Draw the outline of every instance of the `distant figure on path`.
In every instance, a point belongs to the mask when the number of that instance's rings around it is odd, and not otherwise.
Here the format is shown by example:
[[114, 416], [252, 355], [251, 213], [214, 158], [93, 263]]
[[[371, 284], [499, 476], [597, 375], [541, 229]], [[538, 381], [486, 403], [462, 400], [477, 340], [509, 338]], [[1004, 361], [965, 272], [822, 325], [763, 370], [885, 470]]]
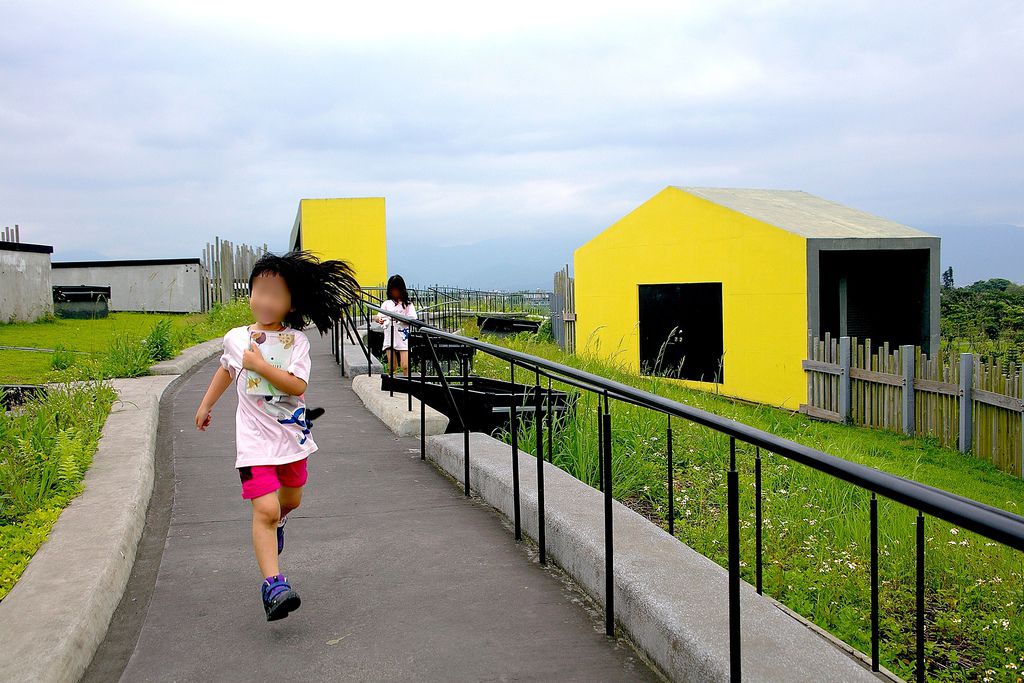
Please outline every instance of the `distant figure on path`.
[[[409, 371], [408, 346], [410, 327], [408, 323], [402, 322], [380, 313], [375, 320], [384, 328], [384, 338], [383, 347], [387, 354], [389, 367], [392, 374], [398, 374], [400, 368]], [[387, 284], [387, 299], [382, 303], [381, 308], [386, 311], [396, 313], [411, 318], [417, 318], [417, 313], [415, 307], [411, 302], [404, 280], [401, 275], [395, 275], [390, 277]]]
[[343, 261], [320, 261], [307, 251], [292, 251], [283, 256], [266, 254], [257, 261], [249, 278], [250, 306], [255, 323], [226, 332], [220, 364], [195, 415], [196, 428], [203, 432], [210, 423], [212, 408], [232, 382], [236, 384], [238, 400], [236, 415], [236, 463], [241, 482], [242, 498], [252, 502], [252, 542], [262, 577], [261, 595], [268, 622], [283, 618], [300, 606], [300, 597], [279, 570], [278, 557], [284, 546], [284, 528], [288, 513], [299, 506], [307, 476], [307, 457], [318, 449], [309, 432], [313, 421], [323, 409], [307, 409], [304, 398], [311, 370], [308, 339], [301, 330], [310, 322], [324, 335], [340, 317], [343, 309], [357, 298], [359, 289], [349, 264]]

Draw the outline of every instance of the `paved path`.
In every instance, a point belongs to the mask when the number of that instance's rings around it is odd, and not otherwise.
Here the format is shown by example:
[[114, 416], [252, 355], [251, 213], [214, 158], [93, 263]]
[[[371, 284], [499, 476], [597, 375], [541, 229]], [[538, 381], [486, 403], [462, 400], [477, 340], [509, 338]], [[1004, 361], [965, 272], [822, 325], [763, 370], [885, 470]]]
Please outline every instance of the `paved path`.
[[[291, 514], [282, 568], [304, 600], [300, 610], [280, 622], [266, 623], [259, 597], [260, 577], [250, 545], [250, 508], [241, 498], [234, 460], [233, 430], [234, 392], [229, 390], [215, 410], [212, 427], [203, 435], [192, 428], [195, 410], [217, 361], [208, 361], [164, 402], [160, 477], [136, 571], [107, 636], [84, 681], [148, 681], [359, 680], [499, 681], [510, 680], [612, 681], [653, 680], [653, 675], [626, 644], [605, 638], [601, 621], [559, 573], [540, 567], [489, 507], [463, 497], [460, 490], [418, 457], [418, 439], [398, 439], [363, 407], [329, 354], [329, 343], [312, 335], [315, 374], [308, 394], [309, 404], [328, 409], [313, 431], [321, 450], [310, 459], [310, 477], [303, 506]], [[173, 468], [173, 506], [169, 476]]]

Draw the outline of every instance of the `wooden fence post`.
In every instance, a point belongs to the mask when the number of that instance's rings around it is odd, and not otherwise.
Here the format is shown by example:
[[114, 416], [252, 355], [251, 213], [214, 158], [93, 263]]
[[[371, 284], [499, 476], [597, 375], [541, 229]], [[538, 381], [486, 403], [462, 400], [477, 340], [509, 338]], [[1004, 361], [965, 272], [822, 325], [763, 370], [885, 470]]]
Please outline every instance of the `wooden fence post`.
[[959, 403], [959, 437], [958, 444], [960, 452], [967, 453], [971, 451], [973, 443], [973, 398], [974, 356], [970, 353], [960, 353]]
[[847, 336], [841, 336], [839, 342], [839, 360], [840, 364], [838, 410], [842, 421], [848, 424], [852, 419], [851, 390], [851, 379], [850, 375], [851, 365], [851, 338]]
[[902, 414], [902, 425], [904, 434], [914, 435], [916, 431], [916, 392], [914, 384], [915, 370], [915, 347], [911, 345], [902, 345], [900, 349], [903, 379]]

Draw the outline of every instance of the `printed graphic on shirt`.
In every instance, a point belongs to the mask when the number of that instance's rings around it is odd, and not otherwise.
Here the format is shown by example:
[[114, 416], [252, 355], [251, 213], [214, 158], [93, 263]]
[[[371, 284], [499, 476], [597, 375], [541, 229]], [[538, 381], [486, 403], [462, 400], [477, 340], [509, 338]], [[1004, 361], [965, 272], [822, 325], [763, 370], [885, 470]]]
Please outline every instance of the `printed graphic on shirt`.
[[[295, 333], [285, 332], [263, 331], [250, 331], [250, 340], [255, 343], [266, 361], [273, 366], [280, 369], [287, 368], [290, 363], [295, 340]], [[286, 395], [257, 372], [248, 369], [246, 377], [246, 393], [255, 395], [272, 396]]]

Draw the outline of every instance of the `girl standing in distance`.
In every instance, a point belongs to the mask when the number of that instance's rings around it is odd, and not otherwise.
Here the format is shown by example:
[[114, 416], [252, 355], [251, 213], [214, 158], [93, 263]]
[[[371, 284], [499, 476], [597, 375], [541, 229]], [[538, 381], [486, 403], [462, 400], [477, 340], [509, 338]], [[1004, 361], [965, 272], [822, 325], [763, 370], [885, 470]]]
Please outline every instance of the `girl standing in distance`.
[[[252, 543], [262, 577], [261, 595], [268, 622], [283, 618], [300, 606], [300, 598], [279, 570], [278, 557], [284, 547], [284, 526], [288, 513], [299, 506], [307, 476], [306, 458], [318, 448], [310, 436], [311, 416], [307, 411], [304, 398], [310, 375], [309, 341], [301, 330], [310, 322], [323, 334], [339, 319], [343, 309], [357, 298], [359, 289], [350, 266], [344, 261], [320, 261], [308, 252], [294, 251], [281, 256], [266, 254], [257, 261], [249, 278], [249, 305], [254, 321], [251, 325], [231, 329], [224, 337], [224, 350], [217, 370], [195, 416], [196, 428], [203, 432], [210, 423], [213, 406], [233, 381], [237, 385], [236, 436], [236, 466], [241, 480], [242, 498], [252, 502]], [[278, 348], [292, 351], [285, 367], [275, 367], [264, 356], [260, 346], [272, 338]], [[259, 378], [249, 374], [258, 374], [277, 390], [270, 395], [249, 394], [249, 388], [260, 386]]]
[[[387, 353], [389, 366], [392, 374], [399, 374], [399, 368], [408, 371], [408, 343], [410, 331], [410, 326], [406, 323], [399, 321], [382, 314], [378, 314], [376, 321], [384, 327], [384, 349]], [[401, 276], [396, 274], [390, 277], [387, 284], [387, 299], [380, 305], [383, 310], [396, 313], [411, 318], [417, 318], [417, 313], [415, 307], [411, 302], [404, 280]]]

